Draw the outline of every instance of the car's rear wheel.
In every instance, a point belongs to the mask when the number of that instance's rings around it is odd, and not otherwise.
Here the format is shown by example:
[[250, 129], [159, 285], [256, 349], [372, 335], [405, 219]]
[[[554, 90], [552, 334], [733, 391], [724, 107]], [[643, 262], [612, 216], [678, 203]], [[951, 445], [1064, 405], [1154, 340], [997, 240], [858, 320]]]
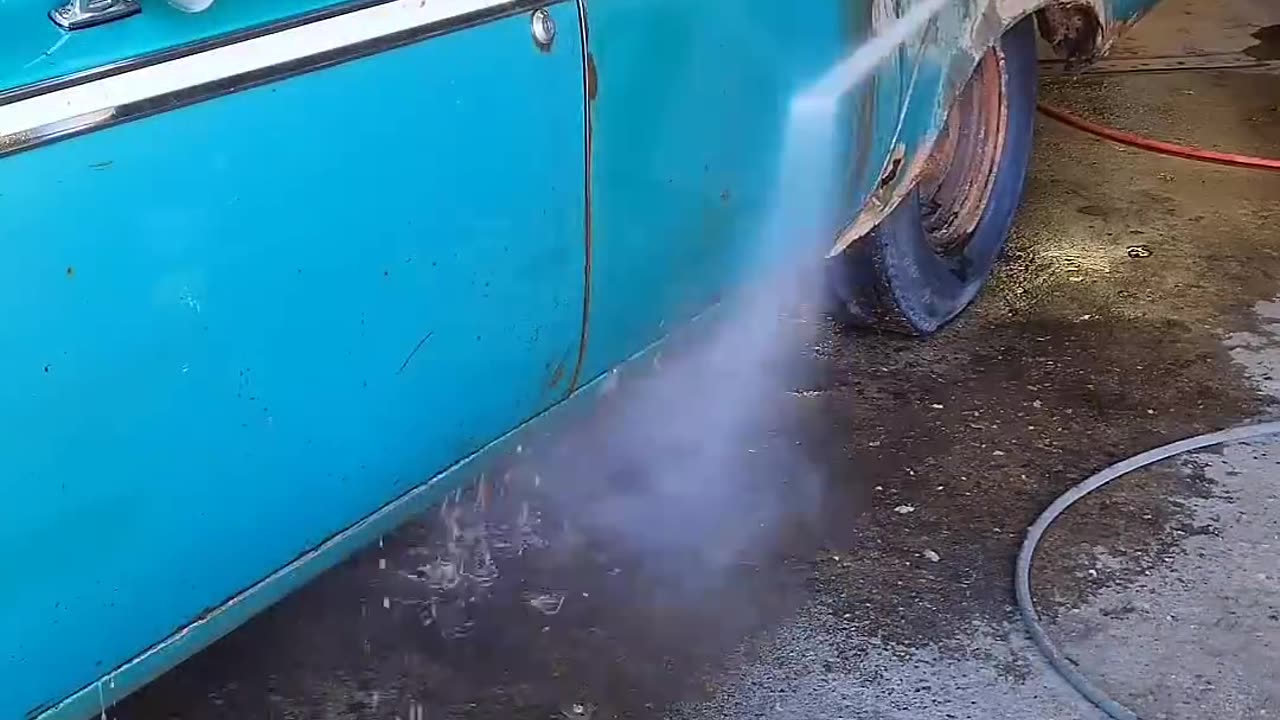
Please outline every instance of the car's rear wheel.
[[877, 327], [917, 335], [933, 333], [969, 305], [987, 280], [1008, 236], [1022, 193], [1030, 156], [1037, 87], [1037, 63], [1034, 24], [1030, 17], [1009, 30], [999, 42], [984, 55], [952, 107], [914, 188], [875, 229], [828, 262], [828, 272], [844, 320], [856, 325]]

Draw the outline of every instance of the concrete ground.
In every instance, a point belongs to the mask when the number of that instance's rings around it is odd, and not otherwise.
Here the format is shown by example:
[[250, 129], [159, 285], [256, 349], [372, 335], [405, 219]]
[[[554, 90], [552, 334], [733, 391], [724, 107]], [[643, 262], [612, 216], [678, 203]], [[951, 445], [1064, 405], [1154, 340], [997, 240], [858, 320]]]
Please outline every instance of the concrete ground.
[[[736, 425], [727, 444], [698, 435], [743, 376], [676, 364], [620, 394], [590, 425], [519, 457], [509, 471], [325, 576], [106, 714], [127, 720], [547, 718], [1100, 718], [1047, 669], [1017, 623], [1011, 591], [1012, 564], [1023, 530], [1057, 494], [1111, 462], [1173, 439], [1275, 414], [1280, 373], [1280, 175], [1195, 164], [1121, 148], [1043, 120], [1026, 198], [1007, 258], [975, 310], [934, 339], [918, 341], [843, 332], [823, 324], [779, 353], [750, 425]], [[1280, 709], [1280, 443], [1260, 441], [1173, 461], [1121, 480], [1069, 511], [1039, 551], [1034, 585], [1052, 634], [1084, 672], [1145, 718], [1272, 718]], [[1274, 67], [1049, 78], [1042, 98], [1082, 115], [1153, 136], [1271, 157], [1280, 155], [1280, 80]], [[1128, 57], [1202, 54], [1280, 60], [1280, 6], [1272, 0], [1168, 0], [1118, 51]], [[683, 482], [692, 470], [716, 469], [699, 483]]]

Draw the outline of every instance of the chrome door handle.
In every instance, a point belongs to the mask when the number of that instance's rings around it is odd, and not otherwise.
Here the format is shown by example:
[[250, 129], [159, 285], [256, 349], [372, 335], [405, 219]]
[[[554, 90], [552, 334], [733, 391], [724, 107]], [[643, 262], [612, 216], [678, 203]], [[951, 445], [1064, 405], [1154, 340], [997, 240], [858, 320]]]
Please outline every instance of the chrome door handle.
[[64, 4], [50, 11], [49, 15], [53, 22], [65, 30], [81, 29], [124, 18], [140, 12], [141, 8], [138, 0], [67, 0]]

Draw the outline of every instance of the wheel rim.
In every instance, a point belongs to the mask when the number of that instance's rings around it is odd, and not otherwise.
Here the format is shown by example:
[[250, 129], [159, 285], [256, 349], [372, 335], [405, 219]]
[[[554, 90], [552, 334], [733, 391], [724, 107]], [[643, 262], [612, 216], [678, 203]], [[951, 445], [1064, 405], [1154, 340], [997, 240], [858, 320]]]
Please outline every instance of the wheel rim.
[[982, 216], [993, 186], [1007, 125], [1008, 105], [1004, 89], [1003, 55], [993, 47], [983, 57], [949, 110], [947, 118], [923, 167], [919, 186], [924, 227], [932, 245], [941, 255], [962, 252]]

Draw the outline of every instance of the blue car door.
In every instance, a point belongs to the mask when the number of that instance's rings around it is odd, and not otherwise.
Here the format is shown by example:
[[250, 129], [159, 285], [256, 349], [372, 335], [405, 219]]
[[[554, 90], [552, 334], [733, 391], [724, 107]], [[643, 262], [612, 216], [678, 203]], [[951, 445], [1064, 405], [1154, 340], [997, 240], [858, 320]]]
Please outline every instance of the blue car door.
[[0, 505], [0, 718], [94, 714], [122, 692], [112, 674], [231, 598], [566, 396], [579, 353], [584, 292], [584, 98], [581, 35], [574, 3], [549, 3], [534, 33], [531, 3], [484, 0], [383, 1], [222, 0], [197, 15], [145, 0], [140, 12], [82, 29], [63, 30], [48, 17], [52, 0], [0, 2], [0, 427], [5, 502]]
[[[592, 379], [729, 293], [757, 262], [764, 239], [768, 209], [777, 201], [790, 101], [894, 17], [892, 2], [737, 0], [729, 2], [678, 0], [591, 0], [587, 5], [592, 165], [592, 263], [588, 342], [582, 378]], [[873, 76], [838, 99], [837, 136], [830, 150], [838, 176], [824, 179], [838, 186], [838, 217], [832, 217], [831, 238], [793, 238], [781, 241], [820, 246], [834, 237], [839, 225], [851, 220], [882, 174], [899, 119], [899, 63], [895, 57], [879, 65]]]

